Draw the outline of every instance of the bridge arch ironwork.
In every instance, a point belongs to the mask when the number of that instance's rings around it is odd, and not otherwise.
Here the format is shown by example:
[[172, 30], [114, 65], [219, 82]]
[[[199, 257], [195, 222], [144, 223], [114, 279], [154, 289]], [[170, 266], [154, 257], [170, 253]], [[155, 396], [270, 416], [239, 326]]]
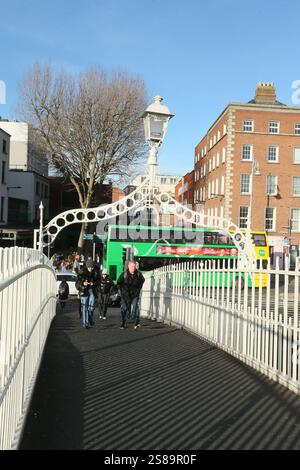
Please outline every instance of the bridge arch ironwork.
[[255, 254], [253, 245], [249, 233], [243, 233], [241, 229], [231, 221], [223, 217], [209, 215], [202, 212], [198, 212], [178, 202], [167, 192], [156, 192], [155, 188], [152, 184], [150, 176], [137, 188], [133, 192], [121, 199], [110, 204], [99, 206], [95, 208], [81, 209], [74, 209], [63, 212], [52, 219], [40, 232], [43, 240], [39, 240], [40, 249], [52, 244], [60, 232], [67, 226], [77, 223], [81, 223], [102, 222], [126, 213], [133, 209], [137, 209], [141, 207], [154, 207], [154, 202], [158, 203], [161, 208], [166, 210], [180, 219], [197, 227], [219, 229], [231, 237], [239, 253], [239, 262], [241, 267], [252, 267], [255, 263]]

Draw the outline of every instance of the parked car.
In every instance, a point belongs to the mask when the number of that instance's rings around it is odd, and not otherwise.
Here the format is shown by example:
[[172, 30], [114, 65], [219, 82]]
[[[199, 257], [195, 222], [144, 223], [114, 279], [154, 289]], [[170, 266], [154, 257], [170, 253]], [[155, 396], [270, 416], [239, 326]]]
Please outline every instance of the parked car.
[[73, 272], [56, 272], [57, 286], [57, 294], [58, 292], [59, 286], [62, 281], [67, 281], [69, 288], [69, 296], [71, 296], [78, 295], [78, 291], [75, 286], [75, 285], [77, 278], [77, 274]]

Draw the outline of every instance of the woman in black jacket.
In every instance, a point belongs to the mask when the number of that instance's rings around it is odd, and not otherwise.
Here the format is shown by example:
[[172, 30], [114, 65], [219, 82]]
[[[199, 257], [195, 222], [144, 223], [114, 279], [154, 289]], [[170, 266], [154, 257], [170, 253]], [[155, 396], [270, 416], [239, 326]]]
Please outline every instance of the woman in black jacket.
[[99, 276], [94, 267], [92, 259], [86, 262], [86, 267], [78, 274], [78, 278], [76, 283], [76, 287], [79, 291], [80, 296], [82, 317], [83, 323], [83, 327], [88, 328], [94, 324], [93, 319], [93, 313], [95, 306], [95, 299], [97, 296], [97, 291], [99, 283]]

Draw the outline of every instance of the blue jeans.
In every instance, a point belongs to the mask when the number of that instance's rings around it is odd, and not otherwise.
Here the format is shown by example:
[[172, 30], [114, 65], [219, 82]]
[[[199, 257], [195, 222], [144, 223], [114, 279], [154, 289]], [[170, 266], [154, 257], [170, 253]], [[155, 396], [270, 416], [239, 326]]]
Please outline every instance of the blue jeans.
[[87, 296], [82, 296], [81, 299], [81, 308], [83, 324], [84, 327], [93, 325], [92, 324], [92, 318], [95, 305], [95, 299], [94, 294], [92, 289], [87, 290], [89, 291]]
[[140, 319], [139, 300], [139, 296], [138, 296], [131, 299], [130, 304], [126, 304], [123, 299], [121, 305], [121, 309], [122, 325], [124, 326], [126, 321], [126, 317], [128, 310], [130, 313], [131, 307], [132, 309], [132, 317], [136, 325], [140, 323]]

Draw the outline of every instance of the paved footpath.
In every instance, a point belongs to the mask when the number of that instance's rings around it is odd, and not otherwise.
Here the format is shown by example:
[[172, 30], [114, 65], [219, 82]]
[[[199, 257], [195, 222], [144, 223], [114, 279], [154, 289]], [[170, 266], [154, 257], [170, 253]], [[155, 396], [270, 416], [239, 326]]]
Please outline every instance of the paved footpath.
[[52, 325], [21, 444], [21, 449], [80, 449], [133, 450], [137, 449], [156, 450], [247, 449], [300, 449], [300, 397], [268, 379], [211, 345], [178, 329], [144, 319], [140, 330], [134, 330], [131, 323], [126, 330], [119, 330], [120, 321], [118, 309], [110, 309], [106, 322], [97, 318], [95, 326], [89, 330], [83, 329], [77, 317], [77, 304], [70, 302], [63, 312], [58, 307], [58, 313]]

